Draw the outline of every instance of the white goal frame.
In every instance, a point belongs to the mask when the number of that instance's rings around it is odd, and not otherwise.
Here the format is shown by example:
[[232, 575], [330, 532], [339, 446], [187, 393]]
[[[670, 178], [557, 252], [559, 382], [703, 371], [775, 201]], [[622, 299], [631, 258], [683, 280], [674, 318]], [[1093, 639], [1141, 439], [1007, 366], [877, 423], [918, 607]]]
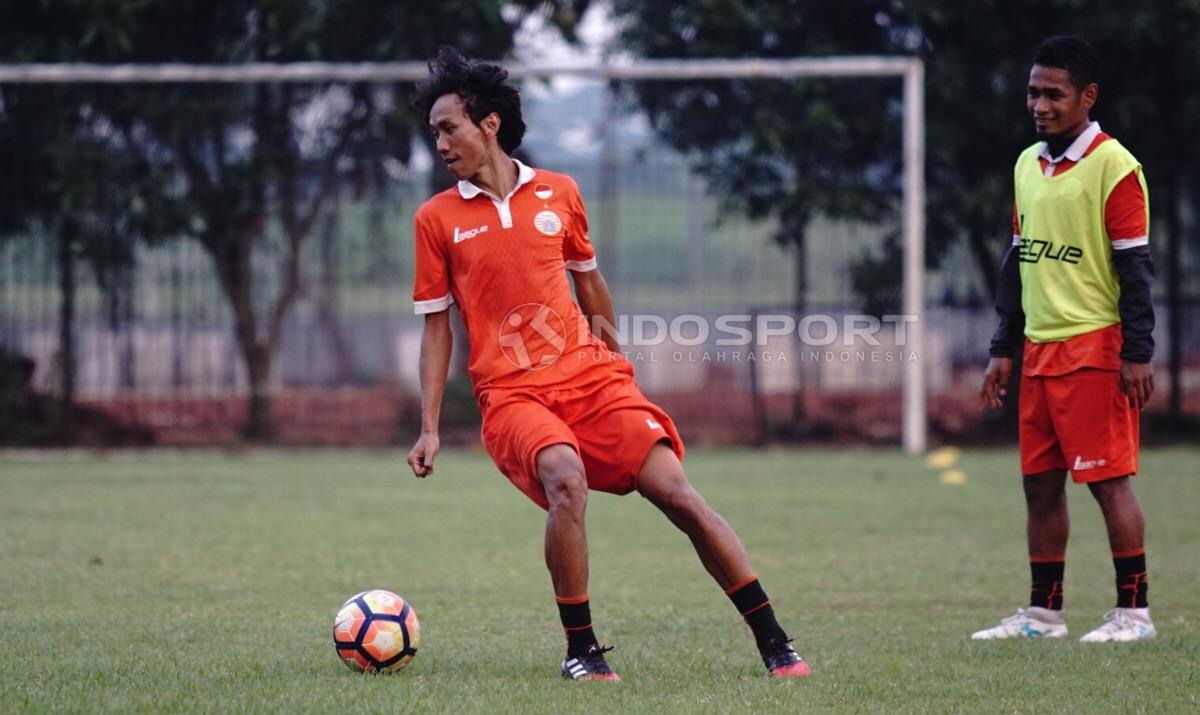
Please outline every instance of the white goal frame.
[[[902, 385], [902, 446], [909, 454], [925, 452], [927, 440], [927, 397], [925, 392], [923, 318], [924, 313], [925, 161], [924, 63], [919, 58], [907, 56], [838, 56], [821, 58], [642, 60], [594, 64], [505, 64], [512, 78], [567, 76], [612, 80], [640, 80], [831, 77], [899, 77], [903, 79], [902, 151], [903, 155], [903, 313], [917, 318], [906, 327], [906, 345], [910, 345], [919, 358], [905, 363]], [[424, 62], [364, 63], [305, 62], [280, 64], [260, 63], [221, 65], [169, 64], [0, 64], [0, 83], [174, 83], [197, 82], [247, 83], [260, 82], [378, 82], [417, 81], [429, 73]]]

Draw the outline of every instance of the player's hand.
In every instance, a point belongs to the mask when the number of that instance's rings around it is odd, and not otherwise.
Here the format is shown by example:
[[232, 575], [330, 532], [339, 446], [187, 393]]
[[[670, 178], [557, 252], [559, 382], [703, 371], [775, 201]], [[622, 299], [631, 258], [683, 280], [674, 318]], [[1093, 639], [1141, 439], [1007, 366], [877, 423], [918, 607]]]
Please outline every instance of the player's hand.
[[1128, 399], [1130, 407], [1143, 410], [1154, 390], [1153, 369], [1149, 363], [1135, 363], [1122, 360], [1119, 373], [1120, 377], [1121, 389]]
[[423, 433], [408, 455], [407, 462], [416, 477], [423, 478], [433, 473], [433, 462], [439, 450], [440, 444], [439, 438], [436, 433]]
[[994, 357], [989, 360], [980, 394], [981, 410], [988, 409], [997, 409], [1003, 406], [1003, 400], [1007, 395], [1012, 369], [1012, 358]]

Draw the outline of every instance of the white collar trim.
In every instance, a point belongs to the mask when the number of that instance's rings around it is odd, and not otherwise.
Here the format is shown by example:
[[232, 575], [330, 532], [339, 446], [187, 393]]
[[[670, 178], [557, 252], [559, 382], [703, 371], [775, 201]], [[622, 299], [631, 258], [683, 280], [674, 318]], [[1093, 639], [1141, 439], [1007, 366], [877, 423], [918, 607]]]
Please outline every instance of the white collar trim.
[[463, 199], [470, 200], [481, 194], [485, 194], [497, 201], [506, 200], [510, 197], [522, 186], [532, 181], [535, 177], [535, 170], [516, 159], [512, 159], [518, 170], [517, 181], [510, 193], [503, 199], [497, 199], [488, 192], [467, 180], [458, 180], [457, 187], [459, 192]]
[[1041, 142], [1039, 146], [1038, 155], [1052, 164], [1056, 164], [1065, 159], [1075, 162], [1080, 161], [1097, 136], [1101, 133], [1101, 128], [1098, 122], [1092, 121], [1084, 132], [1079, 135], [1065, 151], [1062, 155], [1056, 158], [1051, 156], [1049, 150], [1047, 142]]

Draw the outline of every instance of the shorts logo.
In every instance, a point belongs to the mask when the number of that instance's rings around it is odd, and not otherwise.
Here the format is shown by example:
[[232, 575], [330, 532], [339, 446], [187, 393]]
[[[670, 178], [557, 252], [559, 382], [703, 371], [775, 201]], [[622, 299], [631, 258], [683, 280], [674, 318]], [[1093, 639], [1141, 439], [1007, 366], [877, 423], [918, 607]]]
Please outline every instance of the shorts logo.
[[539, 183], [534, 188], [534, 193], [537, 198], [541, 200], [548, 200], [553, 194], [553, 190], [550, 185], [543, 183]]
[[1081, 456], [1077, 455], [1076, 459], [1072, 467], [1072, 471], [1082, 471], [1092, 469], [1096, 467], [1101, 467], [1106, 465], [1106, 460], [1102, 459], [1088, 460], [1086, 461], [1082, 460]]
[[661, 424], [650, 418], [646, 418], [646, 422], [649, 429], [654, 430], [664, 430]]
[[528, 303], [516, 307], [507, 313], [500, 323], [498, 338], [502, 353], [509, 362], [523, 370], [534, 371], [542, 369], [554, 363], [562, 354], [566, 346], [566, 326], [561, 317], [547, 305]]
[[484, 233], [488, 231], [488, 224], [465, 231], [461, 232], [458, 227], [455, 228], [453, 238], [453, 242], [456, 244], [467, 240], [474, 237], [479, 234]]
[[534, 224], [538, 231], [545, 235], [552, 236], [556, 235], [562, 230], [562, 221], [554, 212], [548, 210], [538, 213], [533, 220]]

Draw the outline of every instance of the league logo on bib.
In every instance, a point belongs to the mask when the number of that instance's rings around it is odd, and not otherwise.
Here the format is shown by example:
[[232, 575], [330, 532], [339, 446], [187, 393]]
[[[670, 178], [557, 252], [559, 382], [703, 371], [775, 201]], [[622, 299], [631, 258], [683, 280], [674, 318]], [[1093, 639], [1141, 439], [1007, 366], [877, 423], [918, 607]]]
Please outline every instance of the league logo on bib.
[[534, 188], [534, 193], [537, 198], [541, 200], [547, 200], [553, 195], [553, 191], [550, 185], [543, 183], [539, 183]]
[[562, 221], [554, 212], [548, 210], [538, 213], [533, 220], [534, 224], [538, 231], [546, 235], [551, 236], [557, 235], [562, 230]]

